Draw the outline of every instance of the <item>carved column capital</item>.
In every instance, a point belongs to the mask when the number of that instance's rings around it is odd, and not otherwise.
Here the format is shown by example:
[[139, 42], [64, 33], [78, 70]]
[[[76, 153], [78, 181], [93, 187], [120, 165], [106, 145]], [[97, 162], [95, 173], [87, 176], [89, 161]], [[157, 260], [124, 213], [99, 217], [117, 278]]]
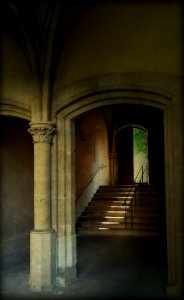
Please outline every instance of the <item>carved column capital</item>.
[[30, 125], [31, 128], [28, 129], [28, 132], [32, 135], [33, 139], [33, 143], [46, 143], [50, 144], [52, 141], [53, 136], [56, 131], [55, 126], [55, 124], [51, 122], [31, 122]]

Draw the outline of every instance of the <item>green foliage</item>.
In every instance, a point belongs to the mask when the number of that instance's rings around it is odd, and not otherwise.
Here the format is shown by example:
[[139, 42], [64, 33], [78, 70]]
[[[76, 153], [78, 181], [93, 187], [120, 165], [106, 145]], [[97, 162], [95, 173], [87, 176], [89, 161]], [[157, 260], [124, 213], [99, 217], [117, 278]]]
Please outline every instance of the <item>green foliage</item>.
[[143, 130], [136, 128], [134, 128], [133, 131], [134, 150], [134, 154], [136, 155], [140, 153], [148, 154], [147, 153], [147, 132]]

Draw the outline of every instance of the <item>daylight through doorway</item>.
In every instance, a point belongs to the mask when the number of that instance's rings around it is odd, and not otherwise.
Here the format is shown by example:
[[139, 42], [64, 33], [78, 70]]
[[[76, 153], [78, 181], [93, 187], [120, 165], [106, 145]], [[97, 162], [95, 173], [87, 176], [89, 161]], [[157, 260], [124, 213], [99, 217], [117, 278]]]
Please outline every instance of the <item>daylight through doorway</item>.
[[148, 155], [148, 132], [149, 131], [138, 128], [133, 128], [133, 165], [134, 181], [136, 182], [149, 183], [149, 174]]

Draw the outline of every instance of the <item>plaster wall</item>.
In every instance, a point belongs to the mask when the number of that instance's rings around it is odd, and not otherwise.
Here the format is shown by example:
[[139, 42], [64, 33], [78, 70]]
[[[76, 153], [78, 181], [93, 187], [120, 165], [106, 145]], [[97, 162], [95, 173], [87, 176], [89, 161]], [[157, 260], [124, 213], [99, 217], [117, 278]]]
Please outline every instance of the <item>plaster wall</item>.
[[20, 255], [27, 254], [29, 253], [29, 244], [30, 232], [33, 228], [33, 146], [30, 134], [27, 132], [28, 122], [22, 119], [1, 116], [0, 121], [0, 140], [1, 144], [0, 151], [0, 163], [1, 169], [0, 180], [1, 218], [1, 240], [0, 247], [1, 255], [3, 260], [16, 259], [20, 258]]
[[78, 120], [76, 127], [75, 161], [76, 183], [76, 217], [78, 217], [90, 200], [100, 185], [107, 185], [109, 182], [109, 160], [108, 147], [107, 126], [105, 121], [104, 116], [101, 111], [91, 111], [84, 115], [81, 120]]
[[155, 72], [172, 75], [180, 75], [182, 71], [182, 10], [181, 3], [172, 1], [163, 1], [146, 3], [145, 1], [128, 1], [123, 3], [117, 2], [93, 5], [85, 11], [71, 32], [63, 48], [58, 69], [58, 75], [59, 81], [57, 81], [56, 90], [73, 82], [86, 78], [121, 72]]

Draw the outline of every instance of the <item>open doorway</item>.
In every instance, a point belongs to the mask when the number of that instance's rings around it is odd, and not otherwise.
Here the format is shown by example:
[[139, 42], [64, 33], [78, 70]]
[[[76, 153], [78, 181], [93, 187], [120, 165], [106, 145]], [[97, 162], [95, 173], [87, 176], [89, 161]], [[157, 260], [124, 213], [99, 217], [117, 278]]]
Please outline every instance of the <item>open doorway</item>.
[[[166, 262], [164, 260], [166, 248], [165, 239], [162, 235], [162, 232], [155, 236], [148, 233], [148, 223], [145, 232], [140, 230], [129, 236], [126, 232], [119, 234], [117, 227], [122, 225], [117, 222], [117, 210], [111, 221], [105, 220], [101, 220], [103, 224], [112, 223], [116, 228], [116, 233], [109, 234], [110, 230], [103, 225], [103, 233], [100, 237], [95, 231], [95, 239], [92, 235], [94, 223], [93, 219], [101, 217], [100, 205], [96, 199], [96, 203], [83, 213], [81, 223], [84, 229], [77, 237], [77, 246], [78, 252], [77, 263], [78, 279], [87, 279], [94, 280], [97, 278], [110, 281], [113, 285], [120, 281], [126, 283], [126, 277], [128, 273], [127, 285], [130, 280], [139, 285], [148, 279], [151, 288], [155, 287], [159, 284], [163, 284], [162, 288], [164, 291], [163, 277], [165, 281]], [[156, 118], [158, 124], [153, 124], [154, 113], [157, 115], [161, 112], [144, 106], [128, 105], [123, 105], [111, 106], [92, 111], [85, 115], [87, 116], [76, 123], [76, 153], [76, 182], [81, 185], [81, 179], [86, 180], [87, 176], [79, 176], [80, 172], [89, 170], [90, 160], [95, 163], [95, 156], [89, 155], [95, 147], [92, 147], [94, 141], [93, 134], [93, 130], [96, 129], [95, 122], [101, 123], [104, 116], [106, 121], [103, 126], [97, 127], [98, 130], [107, 127], [106, 143], [98, 143], [98, 157], [105, 157], [104, 155], [99, 156], [105, 144], [108, 145], [108, 149], [113, 149], [110, 141], [114, 141], [116, 152], [118, 176], [118, 185], [132, 184], [135, 180], [137, 183], [140, 179], [145, 183], [149, 183], [149, 162], [148, 158], [150, 152], [152, 160], [151, 166], [155, 165], [158, 161], [158, 155], [155, 155], [157, 147], [160, 150], [159, 159], [163, 156], [162, 140], [158, 139], [158, 133], [161, 132], [161, 119]], [[89, 185], [92, 191], [92, 195], [90, 201], [99, 186], [99, 179], [97, 185], [95, 186], [92, 178]], [[141, 271], [143, 275], [142, 278], [138, 277], [131, 263], [133, 261]], [[152, 258], [156, 252], [159, 259], [155, 262]], [[152, 169], [152, 183], [156, 176]], [[152, 270], [153, 264], [156, 266], [154, 276]], [[78, 202], [76, 202], [76, 216], [78, 212]], [[93, 256], [93, 264], [90, 265], [89, 260]], [[139, 171], [142, 167], [144, 171], [143, 176]], [[115, 203], [119, 214], [121, 208], [117, 207], [118, 203]], [[114, 209], [113, 203], [108, 214]], [[115, 132], [115, 139], [111, 138], [113, 136], [112, 132]], [[88, 164], [88, 169], [81, 168]], [[158, 282], [154, 281], [153, 277], [159, 279]], [[127, 286], [129, 295], [131, 295], [131, 291]], [[126, 262], [128, 262], [127, 270], [125, 271]], [[154, 243], [159, 247], [154, 249]], [[98, 136], [102, 141], [102, 135]], [[86, 222], [82, 223], [86, 218]], [[119, 254], [117, 249], [120, 249]], [[159, 274], [162, 278], [157, 276]]]
[[1, 165], [1, 186], [0, 190], [1, 208], [1, 242], [0, 246], [1, 256], [1, 264], [3, 272], [11, 272], [12, 268], [16, 271], [23, 271], [23, 267], [26, 274], [29, 273], [29, 267], [30, 247], [29, 242], [30, 236], [30, 232], [33, 228], [33, 180], [33, 145], [31, 135], [26, 131], [29, 127], [29, 121], [15, 117], [1, 116], [0, 119], [0, 133], [1, 147], [0, 151]]
[[120, 130], [117, 136], [117, 141], [116, 145], [117, 151], [117, 161], [118, 166], [117, 179], [118, 184], [131, 184], [135, 182], [149, 183], [149, 174], [148, 151], [148, 130], [145, 128], [141, 128], [137, 125], [128, 125]]
[[149, 170], [148, 151], [148, 131], [145, 129], [134, 127], [133, 130], [133, 165], [134, 181], [136, 182], [149, 183]]
[[140, 105], [125, 104], [121, 106], [114, 112], [117, 120], [114, 129], [113, 151], [114, 155], [114, 166], [113, 170], [114, 184], [129, 185], [135, 181], [139, 181], [142, 173], [141, 169], [143, 166], [144, 173], [142, 182], [152, 184], [156, 184], [160, 189], [164, 190], [165, 182], [164, 150], [164, 137], [163, 114], [162, 110], [151, 107]]
[[[108, 140], [109, 156], [110, 174], [112, 171], [112, 184], [110, 181], [110, 185], [116, 185], [115, 177], [117, 170], [117, 152], [115, 148], [116, 136], [119, 129], [127, 124], [137, 124], [146, 128], [149, 132], [148, 139], [149, 167], [149, 183], [154, 183], [158, 181], [158, 174], [156, 170], [158, 171], [161, 179], [160, 184], [164, 186], [165, 163], [164, 160], [164, 143], [166, 139], [163, 135], [165, 133], [165, 116], [167, 112], [164, 112], [163, 107], [159, 104], [156, 106], [150, 106], [148, 101], [143, 101], [139, 98], [137, 101], [133, 99], [131, 103], [116, 103], [115, 99], [113, 105], [105, 105], [113, 102], [108, 100], [101, 103], [97, 101], [95, 102], [94, 106], [91, 105], [83, 107], [83, 102], [78, 106], [78, 110], [73, 110], [72, 105], [70, 115], [67, 107], [67, 114], [66, 118], [59, 114], [58, 119], [59, 121], [60, 116], [63, 121], [59, 123], [65, 134], [65, 140], [68, 140], [68, 136], [74, 137], [73, 121], [85, 112], [90, 111], [92, 107], [97, 107], [96, 103], [100, 103], [102, 109], [109, 112], [106, 123], [108, 130]], [[71, 167], [70, 182], [70, 186], [72, 189], [72, 195], [66, 199], [71, 199], [73, 204], [75, 186], [73, 183], [73, 176], [75, 169]], [[68, 158], [68, 152], [64, 152], [66, 160], [66, 166], [70, 165], [73, 157], [72, 150]], [[72, 145], [72, 149], [76, 157], [77, 148]], [[82, 133], [81, 139], [81, 143], [86, 141], [85, 137]], [[75, 213], [78, 212], [78, 206], [75, 201]], [[64, 175], [57, 181], [61, 183], [61, 178], [65, 179]], [[72, 223], [72, 227], [75, 231], [75, 223]], [[65, 201], [67, 205], [70, 201]], [[69, 204], [66, 209], [70, 209]], [[76, 171], [76, 177], [79, 175]], [[68, 133], [68, 128], [70, 129], [69, 134]], [[76, 250], [72, 253], [76, 254]], [[161, 168], [164, 172], [161, 173]], [[165, 257], [168, 257], [165, 252]], [[77, 247], [78, 249], [78, 242]]]

